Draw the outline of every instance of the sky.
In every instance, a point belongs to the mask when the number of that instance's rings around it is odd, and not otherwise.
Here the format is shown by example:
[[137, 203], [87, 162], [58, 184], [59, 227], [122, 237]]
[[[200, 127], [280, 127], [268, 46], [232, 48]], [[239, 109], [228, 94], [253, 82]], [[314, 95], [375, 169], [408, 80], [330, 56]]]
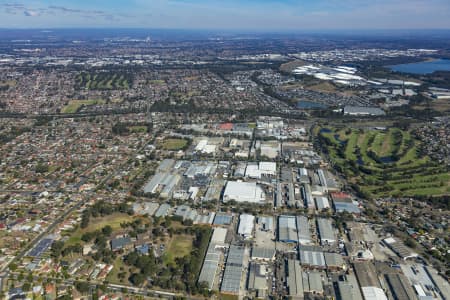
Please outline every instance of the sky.
[[215, 29], [276, 31], [289, 30], [347, 30], [356, 29], [360, 30], [375, 29], [450, 29], [450, 0], [16, 0], [0, 0], [0, 28], [153, 28], [190, 29]]

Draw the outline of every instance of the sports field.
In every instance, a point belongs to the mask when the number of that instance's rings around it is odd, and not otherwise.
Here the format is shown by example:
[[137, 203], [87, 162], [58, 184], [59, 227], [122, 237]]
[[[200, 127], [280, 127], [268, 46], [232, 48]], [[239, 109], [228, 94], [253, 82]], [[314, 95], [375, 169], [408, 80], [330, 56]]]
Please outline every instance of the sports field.
[[363, 194], [369, 197], [402, 196], [437, 196], [450, 194], [450, 173], [447, 167], [436, 163], [427, 156], [420, 153], [420, 141], [413, 136], [410, 131], [404, 131], [397, 128], [392, 128], [385, 130], [366, 130], [345, 128], [324, 127], [316, 129], [322, 149], [328, 154], [335, 168], [346, 176], [349, 182], [354, 184]]
[[164, 140], [163, 140], [159, 145], [162, 149], [172, 151], [182, 150], [184, 148], [188, 145], [188, 141], [184, 139], [173, 138], [169, 138]]

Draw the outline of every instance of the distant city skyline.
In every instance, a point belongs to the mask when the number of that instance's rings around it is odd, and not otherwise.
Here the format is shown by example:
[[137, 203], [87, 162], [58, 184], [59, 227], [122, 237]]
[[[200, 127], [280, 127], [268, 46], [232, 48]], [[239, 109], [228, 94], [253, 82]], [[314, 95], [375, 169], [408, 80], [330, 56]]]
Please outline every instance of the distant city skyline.
[[114, 28], [123, 27], [187, 29], [218, 29], [275, 31], [286, 30], [385, 29], [450, 29], [450, 0], [316, 0], [312, 1], [290, 0], [229, 0], [225, 1], [213, 0], [132, 0], [125, 1], [113, 0], [58, 0], [0, 1], [0, 28]]

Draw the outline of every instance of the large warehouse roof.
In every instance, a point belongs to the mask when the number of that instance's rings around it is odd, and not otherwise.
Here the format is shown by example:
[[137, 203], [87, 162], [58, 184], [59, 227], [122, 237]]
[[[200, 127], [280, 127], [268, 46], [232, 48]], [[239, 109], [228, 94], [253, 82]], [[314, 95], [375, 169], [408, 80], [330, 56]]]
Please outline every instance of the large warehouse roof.
[[226, 228], [218, 227], [216, 229], [215, 227], [213, 234], [211, 238], [211, 243], [213, 243], [224, 244], [226, 239], [227, 231], [227, 229]]
[[300, 249], [300, 260], [303, 266], [304, 265], [310, 266], [314, 267], [325, 268], [326, 266], [325, 260], [323, 252], [319, 251], [313, 251]]
[[215, 277], [217, 273], [218, 266], [220, 259], [220, 252], [216, 249], [215, 244], [211, 242], [208, 248], [200, 274], [198, 280], [198, 282], [206, 282], [210, 290], [213, 288]]
[[388, 300], [384, 292], [381, 288], [375, 287], [362, 287], [362, 289], [363, 295], [365, 300]]
[[221, 292], [225, 293], [238, 294], [240, 289], [240, 285], [242, 276], [243, 266], [243, 260], [245, 248], [233, 245], [232, 245], [229, 252], [224, 273], [221, 288]]
[[335, 267], [342, 268], [346, 265], [345, 264], [341, 254], [337, 253], [331, 253], [325, 252], [324, 255], [325, 260], [327, 267], [331, 268]]
[[223, 197], [223, 201], [226, 202], [232, 200], [239, 202], [262, 203], [265, 201], [265, 194], [261, 187], [254, 182], [244, 182], [228, 181], [225, 189]]
[[298, 238], [298, 242], [301, 244], [307, 244], [311, 243], [311, 239], [310, 228], [308, 220], [308, 218], [304, 216], [297, 216], [296, 220], [297, 222]]
[[392, 238], [387, 238], [383, 240], [385, 244], [386, 244], [399, 256], [404, 259], [413, 258], [418, 256], [418, 254], [413, 252], [402, 243], [391, 237]]
[[376, 116], [385, 115], [385, 112], [379, 108], [375, 107], [369, 107], [349, 106], [345, 106], [344, 109], [344, 114], [347, 115], [367, 115]]
[[274, 260], [276, 251], [275, 252], [275, 248], [257, 247], [253, 247], [251, 257], [254, 260]]
[[278, 220], [279, 225], [278, 229], [279, 233], [279, 241], [285, 242], [296, 243], [298, 239], [296, 221], [296, 217], [294, 216], [280, 216]]
[[260, 162], [259, 165], [256, 163], [249, 163], [246, 168], [245, 175], [246, 176], [252, 178], [260, 178], [263, 176], [272, 176], [276, 174], [276, 163], [274, 162]]
[[228, 215], [221, 213], [217, 213], [214, 219], [213, 225], [227, 225], [231, 224], [232, 220], [232, 215]]
[[321, 244], [331, 244], [336, 242], [336, 237], [332, 224], [331, 220], [328, 219], [318, 218], [317, 221], [318, 228], [320, 236]]
[[241, 214], [240, 216], [238, 232], [239, 234], [244, 236], [245, 237], [251, 237], [253, 232], [255, 216], [246, 214]]
[[287, 284], [289, 291], [289, 295], [292, 297], [299, 297], [303, 298], [304, 293], [303, 284], [303, 274], [299, 261], [295, 260], [288, 260], [288, 271]]

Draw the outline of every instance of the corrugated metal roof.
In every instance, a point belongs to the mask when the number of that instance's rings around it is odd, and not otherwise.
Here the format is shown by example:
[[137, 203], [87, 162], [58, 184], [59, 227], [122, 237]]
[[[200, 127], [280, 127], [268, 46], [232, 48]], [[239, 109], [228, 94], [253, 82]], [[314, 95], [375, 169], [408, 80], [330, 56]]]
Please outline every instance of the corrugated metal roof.
[[168, 204], [165, 203], [161, 205], [155, 213], [155, 216], [158, 217], [162, 217], [167, 215], [169, 210], [170, 210], [171, 206]]
[[327, 243], [325, 242], [331, 243], [335, 243], [336, 241], [336, 237], [332, 224], [331, 220], [328, 219], [318, 218], [317, 221], [318, 228], [320, 236], [321, 242], [323, 244]]
[[300, 249], [300, 260], [302, 264], [302, 265], [306, 265], [320, 267], [326, 268], [326, 264], [323, 252], [319, 251], [314, 251], [304, 250]]
[[255, 217], [252, 215], [245, 214], [241, 214], [240, 216], [238, 232], [240, 235], [247, 236], [251, 236], [253, 231]]
[[303, 274], [299, 261], [295, 260], [288, 260], [288, 271], [287, 284], [289, 291], [289, 295], [292, 296], [298, 297], [302, 297], [304, 296], [303, 275]]
[[221, 292], [236, 294], [239, 293], [242, 276], [243, 268], [243, 261], [244, 253], [245, 249], [243, 247], [232, 245], [229, 252], [223, 277], [221, 288]]
[[285, 242], [297, 242], [298, 239], [296, 221], [296, 217], [294, 216], [280, 216], [278, 219], [278, 229], [279, 235], [278, 237], [280, 241]]
[[325, 252], [324, 255], [325, 261], [327, 266], [330, 267], [341, 267], [344, 265], [344, 261], [341, 255], [337, 253], [331, 253]]
[[311, 242], [310, 226], [309, 223], [308, 218], [304, 216], [297, 216], [296, 218], [298, 234], [298, 240], [300, 244], [307, 244]]
[[274, 259], [275, 255], [275, 250], [274, 248], [260, 247], [253, 247], [252, 252], [252, 259], [259, 259], [270, 260]]
[[225, 243], [226, 237], [228, 231], [226, 228], [222, 228], [218, 227], [220, 228], [215, 228], [213, 234], [211, 238], [211, 242], [214, 243]]
[[218, 266], [220, 259], [220, 252], [215, 249], [215, 244], [211, 242], [208, 248], [200, 274], [198, 280], [198, 282], [206, 282], [210, 290], [213, 288], [215, 277], [217, 273]]

